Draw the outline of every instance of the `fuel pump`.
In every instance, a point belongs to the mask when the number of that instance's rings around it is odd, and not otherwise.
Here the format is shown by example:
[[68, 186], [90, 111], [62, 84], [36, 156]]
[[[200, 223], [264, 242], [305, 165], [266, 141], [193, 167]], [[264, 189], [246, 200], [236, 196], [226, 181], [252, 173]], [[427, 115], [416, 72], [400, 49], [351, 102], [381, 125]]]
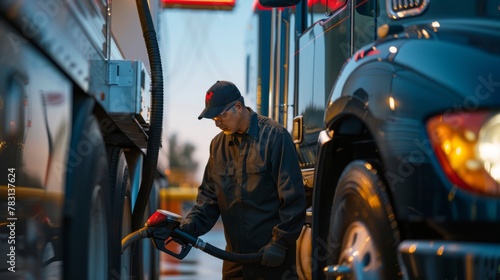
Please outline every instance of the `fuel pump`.
[[[194, 237], [183, 231], [179, 228], [181, 216], [175, 213], [165, 210], [159, 209], [149, 217], [144, 227], [131, 233], [122, 240], [122, 253], [132, 244], [141, 239], [150, 238], [157, 249], [181, 260], [189, 253], [192, 247], [199, 249], [217, 258], [224, 260], [241, 263], [255, 263], [261, 261], [263, 253], [259, 252], [246, 254], [241, 254], [232, 252], [228, 252], [203, 241], [202, 239]], [[172, 241], [180, 245], [180, 252], [175, 252], [166, 248]]]

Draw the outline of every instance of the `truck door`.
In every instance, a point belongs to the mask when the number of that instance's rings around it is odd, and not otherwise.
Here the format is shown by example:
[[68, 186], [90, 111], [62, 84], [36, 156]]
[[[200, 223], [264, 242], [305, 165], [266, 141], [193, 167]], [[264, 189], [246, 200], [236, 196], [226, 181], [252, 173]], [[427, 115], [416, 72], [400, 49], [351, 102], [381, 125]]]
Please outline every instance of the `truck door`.
[[[364, 46], [372, 42], [376, 39], [377, 25], [377, 18], [380, 14], [377, 0], [355, 0], [355, 6], [352, 12], [353, 18], [353, 32], [352, 36], [353, 46], [353, 52], [355, 52]], [[386, 16], [383, 18], [387, 18]]]
[[[303, 136], [298, 151], [299, 159], [304, 168], [312, 168], [315, 162], [316, 154], [316, 144], [319, 133], [323, 128], [323, 119], [327, 99], [340, 68], [350, 54], [350, 19], [349, 6], [347, 0], [329, 1], [327, 7], [316, 0], [309, 0], [307, 21], [310, 25], [299, 39], [298, 47], [297, 96], [295, 104], [297, 116], [302, 117]], [[327, 11], [331, 16], [325, 15]]]

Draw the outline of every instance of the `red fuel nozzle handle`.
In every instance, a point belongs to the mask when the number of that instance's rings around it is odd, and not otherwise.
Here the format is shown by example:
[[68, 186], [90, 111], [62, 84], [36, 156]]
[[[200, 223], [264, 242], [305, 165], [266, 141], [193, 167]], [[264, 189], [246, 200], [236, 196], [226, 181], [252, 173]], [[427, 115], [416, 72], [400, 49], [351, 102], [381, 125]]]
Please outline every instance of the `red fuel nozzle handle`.
[[181, 216], [175, 213], [166, 210], [160, 209], [159, 209], [149, 217], [146, 223], [146, 226], [154, 227], [162, 223], [173, 223], [177, 225], [178, 226], [179, 225], [182, 218]]
[[[178, 229], [181, 220], [181, 216], [172, 212], [163, 209], [159, 209], [153, 214], [152, 214], [146, 223], [146, 227], [150, 229], [153, 243], [157, 249], [170, 255], [178, 259], [183, 259], [189, 252], [192, 247], [190, 243], [191, 239], [190, 238], [186, 239], [185, 235], [177, 233], [181, 231]], [[181, 246], [179, 252], [177, 253], [167, 248], [172, 242], [174, 242]]]
[[[164, 210], [158, 209], [148, 220], [146, 224], [148, 235], [152, 240], [157, 249], [181, 260], [187, 255], [192, 247], [197, 248], [217, 258], [229, 261], [243, 263], [256, 263], [261, 261], [263, 253], [262, 252], [252, 253], [236, 253], [224, 251], [205, 242], [199, 238], [194, 237], [178, 228], [182, 217], [174, 213]], [[171, 250], [166, 247], [173, 242], [174, 242], [181, 246], [179, 254]]]
[[[196, 238], [193, 237], [183, 232], [178, 229], [181, 220], [181, 216], [172, 212], [165, 210], [159, 209], [149, 217], [144, 227], [130, 234], [122, 240], [122, 252], [127, 249], [130, 245], [143, 238], [150, 238], [157, 249], [173, 256], [179, 259], [183, 259], [189, 252], [192, 246], [196, 244]], [[167, 248], [168, 244], [172, 243], [174, 242], [181, 246], [179, 252], [177, 253]]]

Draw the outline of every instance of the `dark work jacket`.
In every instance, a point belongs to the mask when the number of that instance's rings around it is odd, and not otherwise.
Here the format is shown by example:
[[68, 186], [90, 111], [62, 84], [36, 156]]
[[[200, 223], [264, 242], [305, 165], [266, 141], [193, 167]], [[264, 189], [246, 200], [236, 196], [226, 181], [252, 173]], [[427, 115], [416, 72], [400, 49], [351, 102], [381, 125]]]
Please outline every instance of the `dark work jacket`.
[[213, 228], [220, 215], [222, 219], [226, 241], [226, 250], [239, 253], [254, 253], [270, 242], [273, 241], [288, 247], [286, 260], [283, 265], [277, 268], [270, 268], [257, 264], [243, 265], [224, 261], [223, 269], [224, 279], [295, 279], [287, 276], [295, 269], [295, 243], [304, 225], [306, 200], [302, 177], [294, 145], [288, 131], [272, 119], [257, 114], [250, 109], [251, 115], [249, 130], [238, 141], [235, 135], [227, 135], [221, 132], [212, 141], [210, 147], [210, 157], [206, 166], [202, 183], [199, 187], [195, 206], [181, 223], [181, 229], [195, 236], [203, 235]]

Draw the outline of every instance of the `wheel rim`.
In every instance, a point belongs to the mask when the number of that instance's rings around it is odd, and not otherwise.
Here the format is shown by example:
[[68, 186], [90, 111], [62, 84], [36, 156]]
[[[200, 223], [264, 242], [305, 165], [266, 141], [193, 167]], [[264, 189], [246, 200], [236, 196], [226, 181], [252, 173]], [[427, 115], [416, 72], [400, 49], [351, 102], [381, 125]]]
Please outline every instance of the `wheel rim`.
[[88, 279], [107, 279], [107, 259], [108, 255], [107, 248], [107, 237], [105, 213], [101, 203], [103, 202], [100, 186], [96, 186], [92, 196], [92, 202], [90, 212], [89, 245], [89, 250], [88, 269], [89, 275]]
[[356, 279], [381, 279], [380, 275], [382, 268], [382, 262], [379, 256], [378, 250], [375, 245], [372, 237], [368, 229], [363, 223], [357, 221], [352, 223], [346, 231], [339, 260], [339, 264], [345, 264], [350, 267]]

